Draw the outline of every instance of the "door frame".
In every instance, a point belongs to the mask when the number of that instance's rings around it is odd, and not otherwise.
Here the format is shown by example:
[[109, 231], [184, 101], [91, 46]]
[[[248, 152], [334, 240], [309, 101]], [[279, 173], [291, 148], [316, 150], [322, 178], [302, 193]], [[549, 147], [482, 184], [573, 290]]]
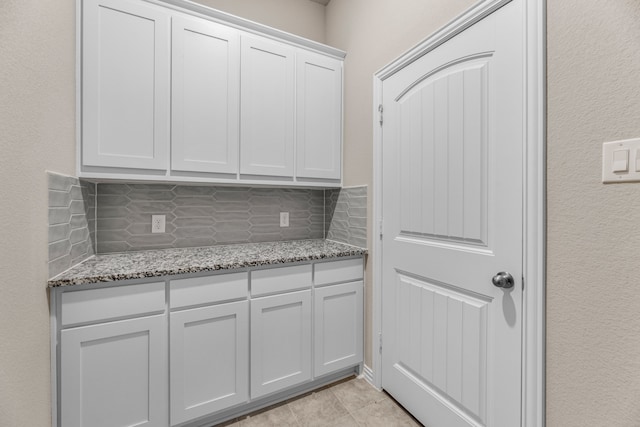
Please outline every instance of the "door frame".
[[[545, 304], [546, 216], [546, 157], [546, 0], [523, 0], [525, 4], [526, 21], [525, 42], [523, 48], [525, 52], [525, 143], [522, 168], [523, 178], [523, 279], [524, 289], [523, 296], [522, 367], [522, 408], [521, 427], [545, 427]], [[506, 4], [513, 0], [482, 0], [468, 9], [449, 23], [378, 71], [373, 75], [373, 137], [374, 141], [373, 236], [373, 283], [372, 368], [365, 366], [364, 373], [367, 380], [380, 390], [382, 384], [381, 361], [382, 339], [382, 235], [383, 229], [382, 206], [382, 133], [380, 123], [385, 114], [377, 108], [382, 102], [382, 85], [384, 80]]]

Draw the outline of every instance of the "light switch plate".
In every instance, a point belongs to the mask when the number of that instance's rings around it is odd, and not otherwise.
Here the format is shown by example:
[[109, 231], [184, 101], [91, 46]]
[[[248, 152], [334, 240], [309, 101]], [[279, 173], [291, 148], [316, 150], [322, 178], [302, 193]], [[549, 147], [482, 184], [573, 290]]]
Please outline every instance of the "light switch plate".
[[640, 138], [632, 139], [608, 142], [603, 144], [602, 171], [602, 183], [614, 183], [640, 181]]

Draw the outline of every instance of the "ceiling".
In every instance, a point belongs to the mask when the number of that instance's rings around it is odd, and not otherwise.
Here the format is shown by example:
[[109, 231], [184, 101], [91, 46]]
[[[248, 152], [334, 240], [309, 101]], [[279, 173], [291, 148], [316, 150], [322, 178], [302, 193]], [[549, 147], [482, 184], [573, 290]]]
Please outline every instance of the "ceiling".
[[320, 4], [321, 4], [326, 6], [331, 0], [309, 0]]

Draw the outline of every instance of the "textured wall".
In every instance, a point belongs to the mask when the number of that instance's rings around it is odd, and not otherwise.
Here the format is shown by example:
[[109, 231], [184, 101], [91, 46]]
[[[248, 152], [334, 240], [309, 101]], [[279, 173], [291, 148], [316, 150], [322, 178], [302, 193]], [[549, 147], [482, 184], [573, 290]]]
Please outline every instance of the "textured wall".
[[316, 2], [302, 0], [195, 0], [195, 2], [238, 16], [322, 43], [325, 43], [325, 7]]
[[51, 417], [50, 402], [49, 315], [46, 287], [48, 252], [47, 208], [48, 196], [47, 169], [70, 174], [74, 173], [75, 139], [75, 0], [1, 0], [0, 5], [0, 133], [0, 174], [3, 185], [0, 218], [1, 241], [0, 250], [1, 293], [0, 306], [0, 426], [49, 426]]
[[601, 183], [602, 142], [640, 136], [640, 2], [636, 0], [548, 0], [548, 185], [547, 358], [547, 410], [549, 427], [596, 426], [636, 427], [640, 425], [640, 291], [638, 276], [640, 257], [640, 183], [605, 185]]
[[[373, 196], [371, 192], [373, 181], [373, 90], [373, 74], [385, 65], [447, 23], [472, 4], [476, 0], [404, 0], [400, 3], [393, 0], [331, 0], [326, 11], [326, 43], [348, 52], [345, 62], [344, 137], [344, 182], [345, 186], [367, 185], [369, 190], [368, 197], [368, 211], [372, 212]], [[372, 366], [371, 344], [372, 304], [372, 263], [367, 263], [365, 291], [365, 365]], [[369, 215], [368, 232], [368, 242], [372, 242], [372, 232], [371, 215]]]

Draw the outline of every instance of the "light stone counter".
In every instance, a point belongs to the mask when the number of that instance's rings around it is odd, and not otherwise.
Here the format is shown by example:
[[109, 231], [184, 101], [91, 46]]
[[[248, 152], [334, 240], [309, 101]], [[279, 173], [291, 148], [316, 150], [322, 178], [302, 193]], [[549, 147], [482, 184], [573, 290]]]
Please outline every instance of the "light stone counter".
[[365, 249], [327, 240], [308, 240], [225, 245], [195, 248], [169, 249], [98, 255], [87, 260], [49, 280], [48, 287], [55, 287], [163, 276], [250, 267], [362, 255], [368, 253]]

